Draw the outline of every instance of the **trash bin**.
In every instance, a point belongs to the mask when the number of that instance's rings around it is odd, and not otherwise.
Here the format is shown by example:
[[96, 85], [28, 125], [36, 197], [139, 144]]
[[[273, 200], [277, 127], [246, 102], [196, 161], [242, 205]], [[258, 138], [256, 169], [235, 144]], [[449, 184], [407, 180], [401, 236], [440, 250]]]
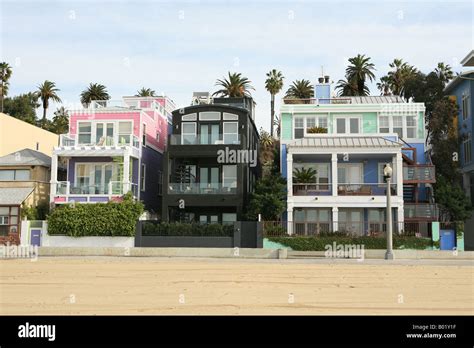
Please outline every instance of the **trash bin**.
[[455, 240], [456, 238], [456, 233], [454, 229], [448, 229], [444, 230], [440, 230], [440, 249], [443, 250], [453, 250], [456, 246]]

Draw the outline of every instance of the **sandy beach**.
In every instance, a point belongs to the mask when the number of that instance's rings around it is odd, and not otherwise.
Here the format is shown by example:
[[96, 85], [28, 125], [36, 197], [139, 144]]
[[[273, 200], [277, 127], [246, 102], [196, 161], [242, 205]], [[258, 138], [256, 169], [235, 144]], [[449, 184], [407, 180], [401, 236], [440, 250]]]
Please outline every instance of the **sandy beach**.
[[363, 262], [352, 260], [265, 260], [169, 258], [93, 257], [43, 257], [34, 262], [24, 259], [12, 259], [0, 260], [0, 315], [25, 314], [31, 315], [64, 314], [70, 315], [85, 314], [111, 315], [116, 314], [222, 314], [226, 315], [243, 314], [301, 314], [305, 315], [358, 314], [366, 315], [385, 314], [447, 315], [451, 314], [474, 315], [474, 277], [472, 261], [399, 261], [367, 260]]

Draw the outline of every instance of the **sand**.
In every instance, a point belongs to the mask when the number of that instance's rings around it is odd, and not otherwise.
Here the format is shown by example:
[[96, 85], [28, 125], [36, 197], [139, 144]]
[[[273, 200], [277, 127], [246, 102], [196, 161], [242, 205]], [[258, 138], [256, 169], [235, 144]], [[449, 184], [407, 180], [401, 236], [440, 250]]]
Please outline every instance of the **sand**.
[[305, 314], [309, 315], [354, 314], [370, 315], [381, 314], [416, 314], [421, 315], [440, 314], [474, 315], [473, 261], [460, 262], [446, 261], [431, 262], [413, 261], [388, 262], [383, 260], [358, 262], [354, 260], [247, 260], [225, 259], [98, 257], [83, 258], [77, 257], [43, 257], [34, 262], [23, 259], [12, 259], [0, 260], [0, 315], [93, 314], [103, 315], [122, 314], [251, 314]]

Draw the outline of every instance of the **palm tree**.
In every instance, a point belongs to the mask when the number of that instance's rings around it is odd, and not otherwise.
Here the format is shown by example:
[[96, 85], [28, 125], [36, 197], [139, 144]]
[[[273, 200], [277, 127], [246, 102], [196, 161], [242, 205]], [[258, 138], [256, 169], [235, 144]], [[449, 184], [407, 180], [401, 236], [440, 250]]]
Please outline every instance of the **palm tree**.
[[293, 182], [296, 183], [313, 183], [316, 181], [316, 177], [317, 171], [314, 169], [310, 167], [307, 168], [303, 167], [300, 169], [298, 168], [294, 169], [293, 174]]
[[69, 128], [69, 116], [68, 111], [65, 107], [61, 106], [54, 112], [54, 116], [51, 125], [51, 129], [49, 130], [57, 134], [66, 134]]
[[279, 138], [281, 134], [281, 129], [280, 118], [277, 116], [275, 116], [275, 119], [273, 125], [275, 128], [277, 138]]
[[388, 65], [395, 70], [393, 70], [388, 73], [388, 77], [390, 81], [390, 88], [394, 95], [403, 96], [406, 81], [412, 77], [417, 71], [417, 69], [405, 62], [401, 59], [394, 59], [394, 61]]
[[449, 64], [446, 64], [442, 62], [439, 62], [437, 66], [438, 67], [434, 70], [438, 77], [443, 83], [444, 85], [448, 83], [450, 80], [454, 78], [454, 75], [452, 69]]
[[42, 100], [43, 110], [42, 124], [44, 125], [46, 121], [46, 115], [47, 109], [49, 106], [49, 101], [50, 99], [55, 102], [61, 102], [61, 101], [60, 97], [56, 93], [60, 91], [56, 87], [55, 83], [47, 80], [46, 79], [43, 83], [38, 86], [37, 96]]
[[267, 91], [271, 94], [271, 125], [270, 134], [273, 138], [275, 114], [274, 109], [275, 99], [275, 95], [279, 93], [283, 86], [283, 80], [284, 78], [281, 72], [276, 70], [277, 69], [273, 69], [266, 74], [267, 78], [265, 82], [265, 87]]
[[137, 91], [136, 97], [153, 97], [157, 96], [155, 94], [156, 92], [150, 88], [146, 88], [142, 87], [141, 89]]
[[357, 86], [357, 95], [363, 96], [371, 93], [366, 85], [367, 78], [372, 82], [375, 78], [373, 71], [376, 70], [374, 64], [370, 62], [371, 58], [364, 55], [359, 54], [355, 57], [349, 58], [348, 60], [350, 64], [346, 69], [346, 79]]
[[90, 84], [87, 89], [82, 92], [80, 96], [81, 98], [81, 103], [86, 107], [88, 107], [92, 101], [96, 101], [109, 100], [110, 96], [107, 91], [105, 86], [101, 84], [95, 83], [90, 83]]
[[[341, 79], [336, 86], [336, 90], [339, 90], [338, 95], [339, 96], [355, 96], [359, 95], [357, 87], [357, 84], [353, 81], [349, 80]], [[366, 87], [365, 86], [366, 90], [366, 91], [368, 95], [368, 88]]]
[[223, 88], [213, 93], [213, 95], [217, 95], [225, 97], [243, 97], [245, 96], [250, 97], [251, 95], [249, 91], [251, 89], [255, 89], [251, 85], [251, 81], [247, 78], [241, 76], [241, 73], [234, 73], [228, 72], [228, 79], [218, 79], [215, 85]]
[[292, 85], [289, 87], [285, 95], [285, 98], [294, 99], [309, 99], [314, 97], [314, 88], [310, 81], [308, 80], [303, 79], [301, 80], [297, 80], [293, 81]]
[[4, 97], [6, 96], [8, 92], [9, 80], [12, 74], [12, 70], [8, 63], [4, 62], [0, 63], [0, 95], [1, 101], [0, 112], [3, 112]]
[[391, 95], [391, 81], [389, 76], [385, 75], [380, 78], [380, 82], [377, 83], [377, 88], [381, 91], [381, 95], [386, 96]]

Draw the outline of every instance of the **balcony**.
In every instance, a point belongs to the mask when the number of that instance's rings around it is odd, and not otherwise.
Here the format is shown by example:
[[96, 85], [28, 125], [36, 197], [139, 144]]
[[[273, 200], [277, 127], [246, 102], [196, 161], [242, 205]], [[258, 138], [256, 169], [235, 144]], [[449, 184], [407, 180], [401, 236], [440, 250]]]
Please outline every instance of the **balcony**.
[[166, 115], [167, 113], [164, 107], [160, 103], [156, 101], [156, 97], [151, 97], [147, 98], [141, 97], [127, 97], [122, 100], [108, 100], [92, 101], [88, 108], [90, 109], [97, 110], [114, 108], [118, 108], [134, 110], [154, 111], [158, 111], [162, 115]]
[[403, 167], [403, 182], [406, 184], [429, 183], [436, 183], [435, 174], [435, 167], [432, 165], [425, 164], [427, 165], [407, 165]]
[[351, 98], [346, 98], [340, 97], [342, 98], [303, 98], [305, 99], [299, 98], [284, 98], [283, 101], [284, 104], [313, 104], [317, 105], [322, 104], [349, 104], [353, 103]]
[[169, 144], [172, 145], [239, 145], [245, 143], [245, 139], [243, 135], [237, 134], [217, 134], [213, 135], [189, 134], [173, 134], [169, 136], [170, 138]]
[[101, 137], [95, 140], [93, 139], [79, 139], [76, 134], [60, 134], [60, 146], [65, 147], [76, 147], [80, 146], [89, 147], [103, 147], [126, 146], [131, 146], [137, 148], [140, 146], [139, 138], [134, 135], [130, 134], [119, 135], [114, 137], [106, 136], [108, 137]]
[[104, 185], [76, 185], [72, 184], [68, 181], [59, 181], [61, 182], [52, 183], [54, 195], [54, 202], [57, 203], [80, 202], [106, 202], [110, 200], [121, 196], [130, 191], [131, 191], [134, 197], [138, 197], [138, 185], [133, 183], [124, 183], [120, 181], [111, 181]]
[[437, 220], [439, 213], [438, 207], [436, 204], [424, 203], [404, 203], [404, 215], [405, 219], [410, 219], [431, 220]]
[[237, 193], [237, 184], [225, 186], [221, 183], [215, 182], [217, 183], [170, 183], [168, 189], [168, 194], [188, 194], [195, 195], [224, 194], [228, 194], [232, 195]]
[[[337, 183], [337, 196], [386, 196], [387, 184], [385, 183]], [[332, 194], [332, 187], [331, 183], [325, 184], [307, 184], [298, 183], [293, 185], [293, 196], [327, 196]], [[391, 184], [391, 194], [396, 197], [397, 194], [397, 184]]]

